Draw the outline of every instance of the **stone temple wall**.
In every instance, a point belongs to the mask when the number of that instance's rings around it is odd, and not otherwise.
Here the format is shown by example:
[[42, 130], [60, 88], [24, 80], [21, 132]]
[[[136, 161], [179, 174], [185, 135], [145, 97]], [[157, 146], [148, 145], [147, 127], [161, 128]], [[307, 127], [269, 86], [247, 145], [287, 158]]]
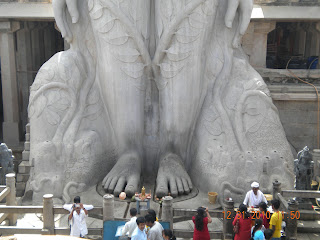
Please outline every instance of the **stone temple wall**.
[[279, 111], [280, 119], [285, 130], [287, 138], [289, 142], [297, 152], [307, 145], [311, 149], [319, 148], [317, 146], [317, 101], [273, 101]]

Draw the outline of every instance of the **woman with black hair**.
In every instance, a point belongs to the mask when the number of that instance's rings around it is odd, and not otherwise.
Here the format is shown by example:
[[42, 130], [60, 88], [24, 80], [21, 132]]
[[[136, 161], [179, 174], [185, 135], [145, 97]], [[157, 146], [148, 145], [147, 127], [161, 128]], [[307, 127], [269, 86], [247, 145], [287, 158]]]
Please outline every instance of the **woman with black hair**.
[[164, 240], [176, 240], [176, 238], [173, 234], [173, 232], [169, 229], [164, 229], [163, 231], [163, 235], [162, 233]]
[[265, 202], [261, 202], [259, 205], [260, 217], [261, 218], [263, 223], [262, 223], [265, 229], [268, 229], [269, 227], [269, 219], [267, 217], [267, 204]]
[[197, 213], [196, 216], [193, 216], [192, 219], [194, 223], [194, 229], [193, 240], [210, 240], [210, 236], [207, 225], [212, 222], [212, 220], [209, 214], [208, 209], [209, 208], [200, 207], [197, 209]]
[[234, 240], [247, 240], [251, 238], [251, 223], [252, 221], [250, 213], [247, 210], [247, 206], [243, 204], [240, 204], [238, 213], [236, 215], [233, 222], [233, 226], [236, 226], [237, 224]]
[[264, 234], [261, 229], [262, 229], [263, 223], [262, 219], [256, 219], [255, 221], [255, 225], [252, 232], [252, 238], [250, 239], [257, 240], [263, 240], [265, 239]]

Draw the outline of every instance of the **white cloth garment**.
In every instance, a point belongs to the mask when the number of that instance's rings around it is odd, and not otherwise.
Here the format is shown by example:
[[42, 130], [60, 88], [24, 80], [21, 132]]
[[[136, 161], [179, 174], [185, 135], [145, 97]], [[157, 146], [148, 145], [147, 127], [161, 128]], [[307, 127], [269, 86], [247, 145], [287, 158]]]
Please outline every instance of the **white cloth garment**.
[[131, 238], [134, 231], [137, 227], [137, 225], [136, 221], [137, 217], [133, 217], [125, 224], [122, 234], [122, 236], [125, 236], [128, 232], [128, 237], [130, 237]]
[[163, 240], [162, 233], [163, 229], [164, 230], [162, 226], [159, 222], [154, 222], [154, 225], [149, 229], [151, 230], [149, 230], [147, 235], [149, 240]]
[[[71, 212], [74, 204], [64, 204], [63, 207], [64, 209], [69, 211], [70, 212]], [[84, 204], [83, 206], [87, 211], [88, 209], [88, 211], [93, 209], [94, 208], [93, 205], [88, 205]]]
[[84, 211], [85, 210], [81, 209], [79, 214], [75, 211], [73, 212], [73, 216], [71, 220], [70, 219], [71, 228], [71, 232], [70, 234], [71, 236], [82, 237], [86, 236], [88, 233], [86, 222], [86, 218], [87, 216]]
[[142, 231], [137, 227], [134, 231], [132, 235], [131, 240], [147, 240], [147, 235], [145, 231], [145, 229]]
[[257, 191], [257, 195], [254, 194], [253, 190], [249, 190], [251, 191], [248, 191], [245, 197], [243, 204], [247, 205], [248, 207], [255, 206], [253, 207], [258, 207], [258, 206], [261, 202], [265, 202], [267, 205], [267, 201], [263, 193], [259, 190]]

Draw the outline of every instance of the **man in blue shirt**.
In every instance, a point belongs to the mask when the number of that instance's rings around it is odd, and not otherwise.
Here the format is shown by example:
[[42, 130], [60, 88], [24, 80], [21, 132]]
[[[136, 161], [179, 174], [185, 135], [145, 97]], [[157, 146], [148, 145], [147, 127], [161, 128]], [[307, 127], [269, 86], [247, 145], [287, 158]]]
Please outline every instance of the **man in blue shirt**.
[[147, 240], [147, 235], [145, 231], [145, 218], [143, 217], [138, 217], [136, 221], [136, 222], [138, 226], [134, 231], [132, 235], [131, 240]]

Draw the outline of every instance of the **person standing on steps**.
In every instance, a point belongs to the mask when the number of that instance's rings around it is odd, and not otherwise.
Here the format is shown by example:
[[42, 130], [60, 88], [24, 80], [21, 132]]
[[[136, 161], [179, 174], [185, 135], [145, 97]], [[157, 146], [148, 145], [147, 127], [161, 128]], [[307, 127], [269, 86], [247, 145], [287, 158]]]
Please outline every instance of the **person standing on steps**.
[[77, 195], [74, 199], [74, 203], [72, 204], [64, 204], [63, 207], [64, 209], [69, 211], [70, 213], [68, 219], [68, 220], [70, 224], [70, 234], [71, 236], [84, 237], [88, 234], [88, 232], [86, 224], [86, 218], [88, 215], [88, 211], [92, 209], [93, 209], [93, 205], [84, 205], [81, 201], [80, 197]]
[[154, 215], [148, 214], [145, 216], [146, 224], [150, 228], [147, 233], [148, 239], [149, 240], [163, 240], [162, 235], [162, 231], [164, 230], [162, 226], [159, 222], [156, 221], [156, 217]]
[[136, 221], [137, 227], [134, 231], [132, 235], [131, 240], [148, 240], [147, 237], [146, 231], [145, 230], [146, 222], [144, 217], [138, 217]]
[[122, 234], [122, 236], [125, 236], [128, 232], [128, 240], [130, 240], [134, 231], [137, 227], [137, 222], [136, 224], [137, 216], [136, 218], [137, 212], [136, 208], [131, 208], [130, 211], [130, 217], [131, 217], [130, 221], [127, 222], [124, 227]]
[[207, 208], [201, 207], [200, 206], [197, 210], [197, 215], [192, 217], [192, 221], [194, 222], [194, 229], [193, 240], [210, 240], [210, 236], [207, 225], [212, 222], [212, 220]]
[[265, 202], [267, 205], [267, 201], [264, 195], [259, 189], [259, 183], [257, 182], [253, 182], [251, 185], [252, 190], [248, 191], [245, 197], [243, 204], [244, 204], [248, 207], [253, 207], [257, 208], [261, 202]]

